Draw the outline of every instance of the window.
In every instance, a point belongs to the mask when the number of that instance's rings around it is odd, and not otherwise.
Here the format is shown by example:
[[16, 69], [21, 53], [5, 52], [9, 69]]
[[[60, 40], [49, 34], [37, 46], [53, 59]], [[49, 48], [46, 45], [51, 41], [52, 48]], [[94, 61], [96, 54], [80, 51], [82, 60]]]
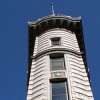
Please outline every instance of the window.
[[67, 89], [66, 82], [58, 82], [54, 83], [50, 83], [52, 84], [52, 100], [68, 100], [67, 97], [68, 99], [67, 93]]
[[52, 38], [51, 41], [51, 45], [54, 46], [61, 45], [61, 43], [60, 38]]
[[56, 70], [65, 70], [64, 63], [64, 58], [62, 57], [55, 57], [51, 58], [51, 71]]

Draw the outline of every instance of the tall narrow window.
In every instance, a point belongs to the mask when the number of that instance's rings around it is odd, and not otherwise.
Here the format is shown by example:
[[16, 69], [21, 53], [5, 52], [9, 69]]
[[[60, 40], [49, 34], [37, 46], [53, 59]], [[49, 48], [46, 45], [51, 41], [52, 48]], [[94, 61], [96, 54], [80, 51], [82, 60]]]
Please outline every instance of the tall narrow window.
[[51, 58], [51, 71], [56, 70], [65, 70], [64, 63], [64, 58], [62, 57], [55, 57]]
[[56, 46], [61, 45], [61, 43], [60, 38], [52, 38], [51, 40], [51, 44], [52, 46]]
[[52, 100], [69, 100], [67, 99], [68, 97], [67, 93], [68, 95], [67, 90], [66, 82], [58, 82], [56, 83], [52, 83]]

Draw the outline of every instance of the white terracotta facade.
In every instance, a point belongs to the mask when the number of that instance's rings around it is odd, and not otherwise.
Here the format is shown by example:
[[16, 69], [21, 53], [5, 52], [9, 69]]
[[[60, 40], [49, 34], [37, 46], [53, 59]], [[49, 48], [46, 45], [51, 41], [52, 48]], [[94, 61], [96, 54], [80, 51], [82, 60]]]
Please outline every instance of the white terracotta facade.
[[[57, 28], [53, 27], [55, 28], [49, 29], [44, 31], [38, 35], [36, 35], [34, 45], [33, 55], [31, 55], [32, 62], [31, 62], [28, 85], [27, 100], [52, 100], [51, 85], [50, 79], [55, 79], [55, 78], [59, 80], [60, 79], [65, 79], [67, 80], [68, 90], [68, 100], [94, 100], [90, 84], [89, 79], [83, 59], [75, 32], [73, 32], [64, 28]], [[57, 53], [58, 54], [62, 54], [64, 55], [65, 69], [66, 70], [51, 71], [50, 68], [50, 56]], [[61, 45], [57, 46], [52, 46], [51, 43], [51, 39], [58, 37], [59, 37], [61, 42]]]

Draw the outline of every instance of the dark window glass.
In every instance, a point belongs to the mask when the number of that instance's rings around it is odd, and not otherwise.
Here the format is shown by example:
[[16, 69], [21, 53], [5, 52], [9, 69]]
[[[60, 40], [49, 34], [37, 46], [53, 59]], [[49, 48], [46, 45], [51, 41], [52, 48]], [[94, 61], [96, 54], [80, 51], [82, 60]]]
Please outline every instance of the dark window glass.
[[66, 95], [58, 95], [56, 96], [52, 96], [52, 100], [67, 100]]
[[53, 38], [55, 39], [51, 39], [51, 41], [52, 45], [56, 46], [61, 44], [60, 39], [61, 38]]
[[67, 100], [66, 93], [67, 95], [66, 91], [67, 87], [66, 89], [66, 82], [62, 82], [58, 83], [52, 83], [52, 100]]
[[64, 61], [63, 57], [59, 58], [51, 58], [51, 70], [64, 70]]

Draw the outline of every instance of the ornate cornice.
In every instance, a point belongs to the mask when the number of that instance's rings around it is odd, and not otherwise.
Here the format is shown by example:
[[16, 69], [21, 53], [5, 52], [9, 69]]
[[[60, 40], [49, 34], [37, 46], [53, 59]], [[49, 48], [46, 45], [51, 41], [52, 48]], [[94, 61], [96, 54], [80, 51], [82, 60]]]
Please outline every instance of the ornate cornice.
[[38, 21], [32, 22], [28, 22], [28, 26], [31, 28], [33, 28], [31, 29], [35, 32], [36, 30], [37, 34], [38, 34], [46, 30], [59, 27], [59, 28], [63, 28], [68, 29], [72, 31], [73, 31], [77, 30], [74, 28], [76, 27], [79, 22], [80, 24], [81, 18], [82, 17], [73, 18], [69, 16], [62, 15], [58, 14], [59, 15], [55, 15], [47, 16], [37, 20]]
[[34, 25], [32, 26], [37, 25], [40, 23], [44, 22], [48, 20], [52, 19], [56, 20], [55, 19], [65, 20], [76, 21], [76, 22], [81, 20], [81, 17], [78, 17], [74, 18], [70, 16], [60, 15], [62, 14], [56, 14], [58, 15], [53, 15], [42, 17], [44, 18], [39, 19], [36, 21], [32, 22], [28, 22], [28, 25], [31, 25], [29, 26]]

